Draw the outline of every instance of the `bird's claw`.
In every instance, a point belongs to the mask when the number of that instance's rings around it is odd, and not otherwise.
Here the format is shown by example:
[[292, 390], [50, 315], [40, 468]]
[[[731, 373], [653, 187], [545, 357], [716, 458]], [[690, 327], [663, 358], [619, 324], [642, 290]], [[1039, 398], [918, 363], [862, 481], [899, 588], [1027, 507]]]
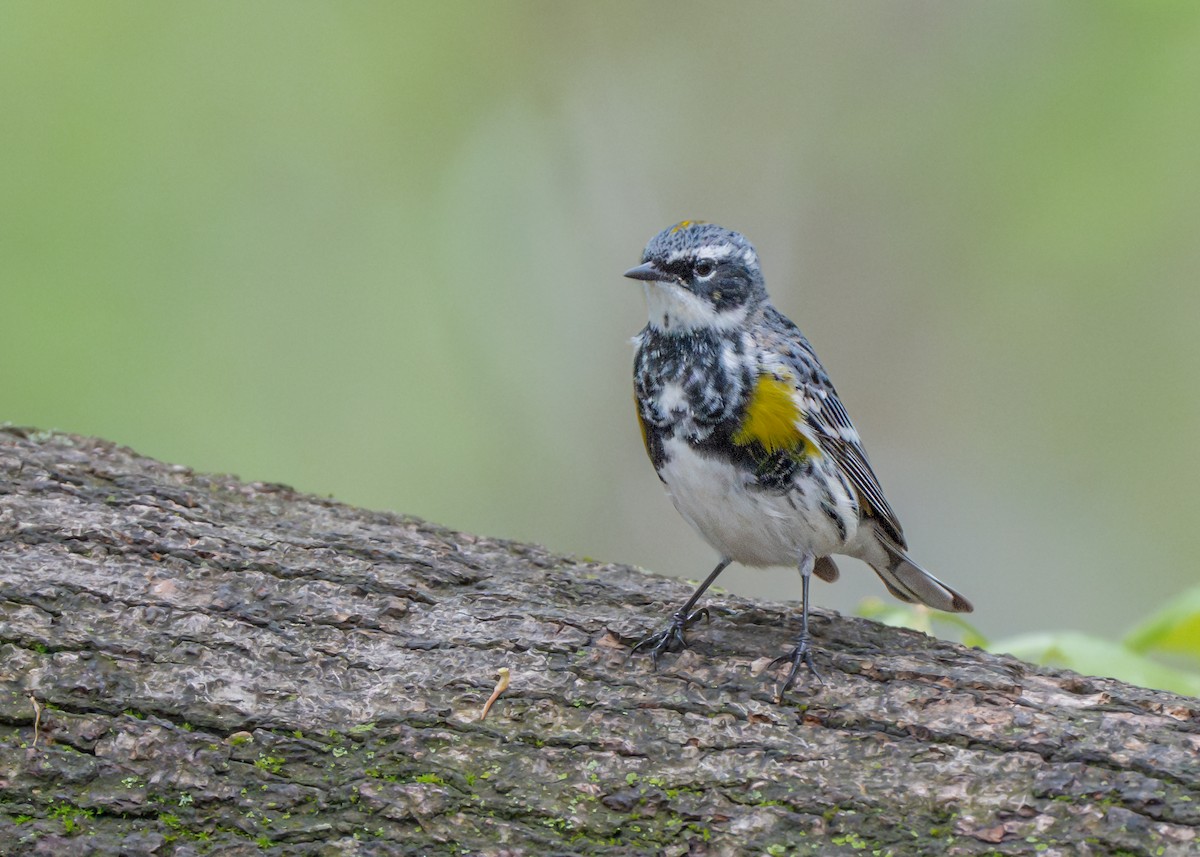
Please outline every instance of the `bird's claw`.
[[680, 612], [675, 613], [670, 624], [663, 630], [645, 637], [635, 644], [630, 651], [631, 656], [644, 649], [648, 651], [651, 656], [653, 669], [657, 671], [660, 657], [664, 652], [680, 652], [688, 646], [684, 634], [686, 630], [701, 619], [708, 623], [710, 616], [707, 606], [687, 614]]
[[792, 664], [786, 678], [779, 687], [775, 696], [776, 703], [781, 701], [784, 694], [791, 688], [800, 672], [801, 666], [806, 666], [819, 683], [824, 684], [824, 679], [814, 666], [813, 653], [809, 638], [806, 634], [798, 640], [794, 649], [788, 654], [774, 659], [768, 667], [772, 669], [785, 664]]

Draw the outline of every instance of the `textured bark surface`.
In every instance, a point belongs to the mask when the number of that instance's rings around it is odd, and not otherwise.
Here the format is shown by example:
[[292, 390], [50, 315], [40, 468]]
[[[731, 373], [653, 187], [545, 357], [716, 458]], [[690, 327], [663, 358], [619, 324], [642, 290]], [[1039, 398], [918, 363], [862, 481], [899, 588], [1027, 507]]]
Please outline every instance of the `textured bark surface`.
[[[103, 441], [0, 428], [0, 854], [357, 854], [526, 853], [1183, 855], [1200, 851], [1200, 701], [1105, 680], [1062, 674], [862, 620], [819, 612], [814, 626], [826, 683], [804, 685], [775, 705], [769, 659], [788, 650], [797, 628], [790, 606], [714, 595], [711, 624], [693, 629], [691, 651], [665, 658], [660, 673], [627, 658], [627, 641], [659, 626], [690, 590], [684, 583], [346, 506], [275, 485], [251, 484], [155, 462]], [[511, 670], [511, 684], [484, 721], [477, 718], [501, 666]]]

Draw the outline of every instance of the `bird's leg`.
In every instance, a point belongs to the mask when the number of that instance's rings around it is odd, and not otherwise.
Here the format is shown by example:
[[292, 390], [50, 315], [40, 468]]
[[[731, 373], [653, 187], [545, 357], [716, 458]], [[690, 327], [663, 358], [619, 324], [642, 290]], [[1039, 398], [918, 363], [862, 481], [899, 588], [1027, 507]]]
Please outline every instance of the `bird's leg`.
[[647, 636], [634, 645], [630, 653], [632, 655], [644, 649], [651, 654], [653, 667], [657, 670], [659, 658], [665, 652], [677, 652], [687, 647], [684, 631], [702, 618], [708, 621], [709, 613], [708, 608], [693, 609], [702, 595], [731, 562], [730, 558], [722, 558], [715, 568], [693, 593], [684, 605], [675, 612], [669, 625], [661, 631]]
[[823, 683], [823, 679], [814, 666], [809, 629], [809, 592], [811, 576], [816, 559], [810, 554], [806, 553], [802, 557], [798, 567], [802, 578], [802, 628], [795, 647], [790, 654], [775, 659], [770, 666], [773, 668], [780, 665], [790, 663], [791, 669], [776, 694], [776, 702], [780, 701], [789, 688], [794, 684], [802, 665], [806, 666], [817, 679]]

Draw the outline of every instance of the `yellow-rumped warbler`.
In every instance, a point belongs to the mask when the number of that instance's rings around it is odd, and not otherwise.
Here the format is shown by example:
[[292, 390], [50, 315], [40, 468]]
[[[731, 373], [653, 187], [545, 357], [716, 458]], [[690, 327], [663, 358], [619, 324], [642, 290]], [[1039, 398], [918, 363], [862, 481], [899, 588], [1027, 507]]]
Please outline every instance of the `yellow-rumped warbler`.
[[755, 249], [741, 234], [710, 224], [686, 220], [655, 235], [644, 250], [642, 263], [624, 275], [643, 282], [650, 321], [638, 336], [634, 372], [636, 406], [647, 453], [677, 510], [721, 556], [719, 563], [661, 632], [644, 637], [633, 649], [650, 651], [655, 667], [662, 653], [685, 648], [684, 631], [708, 611], [693, 609], [703, 593], [732, 561], [751, 566], [797, 565], [802, 577], [802, 629], [794, 650], [771, 665], [792, 664], [779, 695], [792, 686], [802, 663], [814, 670], [808, 625], [810, 574], [832, 582], [840, 574], [830, 555], [845, 554], [866, 561], [896, 598], [948, 611], [970, 612], [972, 604], [910, 560], [901, 526], [884, 496], [857, 433], [813, 349], [797, 327], [771, 304]]

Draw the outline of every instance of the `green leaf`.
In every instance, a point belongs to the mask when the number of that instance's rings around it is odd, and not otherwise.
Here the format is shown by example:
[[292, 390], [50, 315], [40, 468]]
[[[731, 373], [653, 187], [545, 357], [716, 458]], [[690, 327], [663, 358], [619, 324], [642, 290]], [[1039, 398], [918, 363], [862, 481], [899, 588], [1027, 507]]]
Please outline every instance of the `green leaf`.
[[1135, 652], [1149, 652], [1154, 651], [1185, 655], [1200, 663], [1200, 585], [1186, 591], [1137, 626], [1124, 637], [1124, 644]]
[[1108, 676], [1141, 686], [1168, 690], [1192, 696], [1200, 696], [1200, 674], [1174, 668], [1160, 664], [1120, 644], [1079, 632], [1063, 631], [1030, 633], [997, 642], [989, 648], [993, 651], [1008, 653], [1020, 658], [1048, 666], [1064, 667], [1088, 675]]
[[887, 603], [878, 598], [863, 599], [857, 609], [858, 615], [892, 626], [908, 628], [936, 636], [948, 636], [937, 631], [942, 628], [952, 629], [951, 636], [968, 646], [988, 647], [986, 638], [970, 623], [958, 614], [944, 613], [919, 605], [912, 606]]

